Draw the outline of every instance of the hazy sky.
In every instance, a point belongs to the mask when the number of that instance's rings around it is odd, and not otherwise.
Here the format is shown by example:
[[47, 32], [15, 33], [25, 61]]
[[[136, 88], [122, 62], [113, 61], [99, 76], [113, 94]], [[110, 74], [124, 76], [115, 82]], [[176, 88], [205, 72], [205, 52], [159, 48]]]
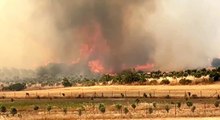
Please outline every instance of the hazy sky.
[[[128, 39], [134, 37], [135, 39], [129, 41], [129, 43], [138, 43], [145, 44], [148, 49], [144, 49], [142, 52], [148, 54], [146, 60], [154, 63], [157, 68], [164, 69], [177, 69], [207, 66], [211, 58], [220, 56], [220, 12], [220, 0], [154, 0], [152, 3], [144, 2], [144, 4], [138, 4], [130, 2], [129, 4], [123, 5], [123, 15], [123, 24], [129, 24], [127, 32], [134, 33], [139, 30], [138, 35], [149, 34], [149, 36], [139, 40], [133, 35], [122, 37]], [[75, 59], [79, 56], [79, 51], [77, 46], [82, 42], [71, 39], [75, 39], [74, 28], [65, 27], [65, 31], [57, 26], [58, 21], [64, 26], [69, 26], [70, 22], [68, 20], [70, 13], [76, 13], [78, 9], [64, 10], [66, 4], [60, 3], [57, 1], [45, 0], [41, 1], [37, 0], [0, 0], [0, 67], [33, 68], [48, 62], [69, 62]], [[85, 0], [74, 0], [70, 2], [80, 6], [89, 2]], [[132, 59], [133, 52], [130, 58], [124, 53], [120, 56], [127, 58], [131, 61], [126, 61], [129, 65], [133, 61], [138, 61], [138, 58], [134, 60]], [[134, 47], [127, 43], [122, 45], [124, 51], [131, 51], [132, 47]], [[64, 39], [72, 40], [71, 45], [69, 49], [65, 49]], [[108, 2], [110, 7], [114, 7], [116, 5], [122, 6], [120, 2], [117, 4], [113, 2]], [[129, 14], [129, 7], [133, 12], [130, 16], [125, 16]], [[126, 27], [123, 27], [123, 36], [124, 35]], [[97, 3], [98, 0], [92, 0]], [[85, 14], [87, 12], [84, 12], [85, 16], [90, 16]], [[66, 53], [70, 53], [71, 55], [66, 55]], [[139, 59], [145, 59], [144, 57]]]

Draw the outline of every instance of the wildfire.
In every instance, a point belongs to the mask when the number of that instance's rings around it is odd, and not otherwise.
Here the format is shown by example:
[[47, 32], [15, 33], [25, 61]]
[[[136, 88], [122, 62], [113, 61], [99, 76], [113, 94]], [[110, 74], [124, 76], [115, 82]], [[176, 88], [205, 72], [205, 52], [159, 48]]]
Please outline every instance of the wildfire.
[[154, 64], [145, 64], [143, 65], [138, 65], [134, 68], [137, 70], [152, 70], [154, 68]]
[[81, 44], [79, 52], [80, 52], [79, 57], [72, 61], [72, 64], [77, 64], [83, 62], [87, 62], [83, 64], [87, 64], [91, 71], [91, 72], [98, 73], [103, 73], [108, 70], [103, 66], [103, 61], [99, 58], [103, 57], [108, 54], [109, 50], [109, 48], [107, 44], [105, 39], [103, 37], [101, 28], [99, 24], [95, 22], [91, 23], [93, 24], [89, 24], [82, 26], [84, 27], [79, 28], [78, 32], [80, 37], [83, 41], [83, 43]]
[[[79, 51], [79, 57], [72, 61], [72, 64], [76, 64], [81, 63], [88, 66], [91, 72], [96, 73], [106, 73], [111, 74], [115, 72], [113, 67], [110, 66], [112, 65], [105, 66], [105, 62], [106, 58], [110, 55], [111, 50], [108, 45], [107, 42], [107, 41], [103, 36], [102, 30], [99, 23], [95, 22], [93, 22], [89, 24], [86, 24], [78, 29], [79, 36], [83, 41], [81, 44]], [[141, 65], [133, 66], [133, 68], [135, 68], [137, 70], [150, 70], [155, 66], [152, 64], [143, 64], [145, 65]], [[125, 69], [132, 67], [132, 66], [127, 66], [126, 63], [122, 65], [118, 67], [118, 68], [122, 70]]]
[[104, 73], [104, 69], [105, 70], [103, 66], [103, 65], [100, 60], [96, 59], [98, 60], [93, 60], [88, 62], [88, 66], [89, 66], [91, 71], [95, 73]]

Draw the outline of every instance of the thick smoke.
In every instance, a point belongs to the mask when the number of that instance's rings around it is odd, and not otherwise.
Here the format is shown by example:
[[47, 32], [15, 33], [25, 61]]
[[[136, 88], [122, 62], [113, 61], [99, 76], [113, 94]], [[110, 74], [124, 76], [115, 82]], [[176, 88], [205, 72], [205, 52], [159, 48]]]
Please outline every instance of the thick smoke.
[[[73, 37], [65, 38], [60, 41], [62, 46], [59, 50], [57, 55], [58, 59], [63, 58], [68, 61], [69, 60], [78, 59], [74, 57], [72, 51], [78, 51], [79, 54], [82, 44], [87, 45], [89, 50], [87, 51], [93, 50], [92, 51], [85, 62], [86, 66], [88, 61], [93, 60], [95, 65], [95, 61], [99, 60], [105, 69], [112, 71], [117, 71], [123, 69], [123, 67], [133, 67], [151, 62], [150, 56], [154, 53], [154, 41], [149, 33], [143, 32], [144, 27], [142, 25], [142, 21], [135, 20], [143, 17], [138, 9], [143, 8], [147, 10], [145, 14], [150, 14], [154, 11], [155, 7], [154, 2], [151, 0], [146, 1], [146, 0], [104, 0], [81, 0], [77, 2], [73, 1], [52, 1], [54, 2], [48, 5], [52, 13], [54, 11], [53, 18], [55, 21], [57, 29], [63, 33], [67, 33], [71, 32]], [[148, 41], [148, 44], [143, 44], [143, 41]], [[81, 60], [86, 58], [78, 58]], [[138, 18], [131, 18], [136, 17]]]
[[211, 63], [213, 67], [220, 67], [220, 59], [219, 58], [215, 58], [211, 61], [213, 62]]
[[0, 3], [0, 45], [1, 43], [0, 54], [1, 66], [6, 67], [33, 68], [50, 63], [62, 63], [71, 64], [74, 70], [84, 71], [88, 71], [88, 67], [92, 68], [95, 72], [106, 72], [119, 71], [123, 69], [133, 67], [146, 68], [150, 68], [166, 70], [173, 70], [189, 68], [204, 67], [209, 65], [212, 58], [220, 54], [220, 47], [216, 47], [220, 42], [220, 16], [218, 12], [220, 9], [218, 6], [219, 0], [205, 0], [201, 1], [197, 0], [186, 0], [182, 1], [171, 0], [167, 1], [161, 0], [75, 0], [71, 1], [57, 0], [42, 0], [44, 1], [32, 0], [14, 1], [2, 0]]
[[220, 19], [220, 15], [218, 12], [220, 9], [218, 5], [220, 1], [216, 0], [201, 0], [177, 0], [179, 1], [171, 0], [167, 1], [157, 1], [157, 9], [145, 26], [148, 26], [148, 30], [155, 36], [155, 40], [157, 44], [154, 57], [155, 62], [158, 67], [166, 70], [194, 68], [211, 66], [211, 61], [213, 57], [218, 57], [220, 52], [220, 46], [219, 48], [220, 40], [220, 23], [218, 22]]

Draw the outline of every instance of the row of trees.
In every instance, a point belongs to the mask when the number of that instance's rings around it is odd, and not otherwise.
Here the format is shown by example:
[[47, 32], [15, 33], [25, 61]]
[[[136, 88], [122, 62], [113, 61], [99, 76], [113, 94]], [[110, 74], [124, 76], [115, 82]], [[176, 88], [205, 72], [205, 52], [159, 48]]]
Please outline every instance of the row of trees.
[[113, 83], [128, 84], [136, 82], [143, 83], [147, 80], [152, 78], [156, 80], [157, 79], [162, 78], [164, 79], [162, 83], [160, 84], [169, 84], [169, 81], [167, 81], [166, 77], [171, 77], [175, 79], [177, 78], [181, 78], [183, 80], [179, 83], [182, 84], [186, 84], [190, 83], [190, 80], [186, 80], [186, 77], [189, 76], [193, 76], [196, 78], [200, 78], [205, 76], [209, 76], [211, 82], [212, 81], [218, 81], [220, 78], [220, 66], [219, 68], [211, 70], [205, 69], [206, 68], [202, 69], [197, 70], [197, 69], [192, 70], [178, 71], [167, 72], [155, 71], [147, 73], [142, 71], [135, 71], [134, 69], [126, 70], [122, 72], [112, 76], [113, 75], [106, 74], [101, 77], [99, 81], [102, 82], [106, 82], [113, 81]]
[[[34, 79], [29, 79], [25, 81], [18, 81], [26, 84], [16, 83], [10, 83], [9, 86], [3, 86], [3, 90], [8, 90], [17, 91], [22, 90], [29, 86], [39, 83], [43, 86], [46, 85], [53, 86], [62, 84], [64, 87], [68, 87], [73, 86], [77, 84], [80, 84], [84, 86], [92, 86], [101, 83], [106, 84], [110, 82], [112, 84], [130, 84], [134, 83], [141, 84], [147, 84], [151, 85], [162, 84], [170, 84], [170, 81], [166, 78], [170, 77], [174, 79], [180, 79], [179, 84], [185, 85], [193, 83], [192, 82], [192, 80], [187, 79], [187, 76], [193, 76], [196, 78], [201, 78], [209, 75], [209, 79], [205, 81], [202, 82], [207, 83], [209, 83], [217, 81], [220, 79], [220, 66], [219, 68], [213, 69], [212, 70], [208, 69], [197, 69], [181, 71], [175, 71], [167, 72], [155, 71], [149, 72], [137, 71], [134, 69], [129, 69], [113, 75], [109, 74], [103, 74], [102, 76], [98, 77], [91, 78], [89, 79], [85, 77], [87, 76], [75, 76], [57, 77], [56, 79], [50, 76], [44, 76], [43, 74], [43, 70], [40, 70], [41, 77], [33, 78]], [[160, 83], [156, 80], [163, 79]], [[150, 81], [149, 80], [149, 79], [154, 79]]]

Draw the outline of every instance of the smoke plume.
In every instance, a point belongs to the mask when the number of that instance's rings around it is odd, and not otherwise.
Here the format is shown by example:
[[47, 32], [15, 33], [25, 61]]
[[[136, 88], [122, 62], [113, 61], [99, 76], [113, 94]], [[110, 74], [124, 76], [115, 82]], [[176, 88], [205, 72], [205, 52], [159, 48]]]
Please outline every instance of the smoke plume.
[[2, 0], [0, 3], [0, 53], [1, 67], [34, 68], [51, 63], [63, 63], [71, 65], [75, 70], [84, 71], [92, 71], [96, 73], [116, 72], [128, 68], [134, 68], [144, 70], [158, 69], [167, 70], [173, 70], [208, 66], [212, 58], [217, 56], [220, 52], [218, 45], [220, 42], [220, 16], [218, 12], [220, 9], [218, 6], [219, 0], [210, 1], [206, 0], [201, 1], [197, 0], [189, 0], [181, 1], [171, 0], [167, 1], [159, 0], [75, 0], [71, 1], [51, 0], [45, 0], [41, 1], [35, 0], [25, 0], [21, 1], [17, 0], [12, 1]]

